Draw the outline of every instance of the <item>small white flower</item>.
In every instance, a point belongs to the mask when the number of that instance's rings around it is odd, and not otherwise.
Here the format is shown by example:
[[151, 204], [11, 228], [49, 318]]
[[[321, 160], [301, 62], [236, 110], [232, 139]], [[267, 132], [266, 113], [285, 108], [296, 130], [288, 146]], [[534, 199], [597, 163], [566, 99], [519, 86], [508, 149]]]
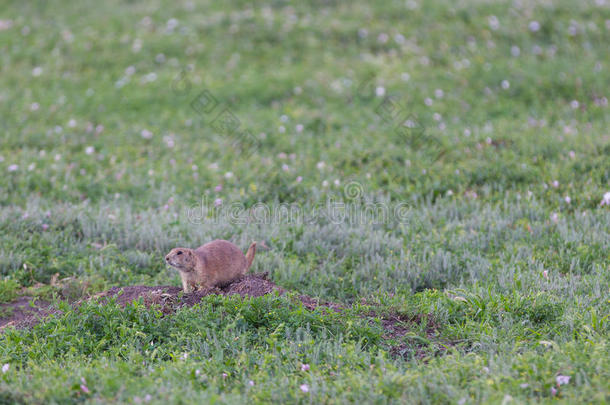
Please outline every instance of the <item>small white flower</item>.
[[444, 91], [441, 89], [436, 89], [434, 93], [436, 98], [438, 98], [439, 99], [444, 97]]
[[520, 48], [517, 46], [512, 46], [511, 49], [511, 55], [514, 57], [518, 57], [520, 54]]
[[223, 204], [221, 203], [223, 202], [221, 198], [217, 198], [216, 200], [215, 198], [214, 205], [217, 207]]
[[36, 67], [32, 70], [32, 75], [36, 77], [40, 76], [42, 74], [43, 70], [40, 66]]
[[125, 69], [125, 73], [127, 76], [131, 76], [132, 75], [136, 72], [136, 68], [134, 66], [130, 66]]
[[334, 185], [337, 186], [341, 185], [340, 184], [340, 180], [338, 179], [337, 179], [334, 181]]
[[568, 154], [571, 159], [574, 159], [576, 155], [575, 152], [571, 150], [570, 152], [569, 150], [569, 154]]
[[580, 104], [579, 103], [577, 100], [572, 100], [570, 103], [571, 108], [574, 109], [578, 109]]
[[309, 392], [309, 386], [307, 384], [304, 384], [300, 385], [300, 387], [301, 391], [305, 393]]
[[498, 18], [495, 16], [493, 15], [488, 18], [489, 25], [492, 30], [497, 30], [499, 27], [500, 26]]
[[600, 204], [602, 206], [606, 205], [610, 206], [610, 192], [606, 192], [604, 195]]
[[18, 170], [19, 168], [19, 166], [15, 164], [13, 164], [8, 166], [8, 171], [10, 172], [14, 172]]
[[409, 81], [410, 79], [410, 74], [406, 72], [403, 72], [401, 75], [401, 79], [404, 81]]
[[254, 381], [250, 380], [248, 382], [249, 387], [250, 386], [254, 386]]
[[75, 119], [70, 119], [68, 123], [68, 127], [71, 128], [72, 128], [76, 127], [77, 123]]
[[520, 384], [520, 387], [524, 389], [529, 387], [529, 383], [524, 383]]
[[324, 169], [325, 165], [325, 162], [321, 161], [319, 162], [318, 162], [316, 166], [320, 170]]
[[540, 27], [540, 23], [537, 21], [532, 21], [529, 23], [529, 27], [530, 31], [535, 32], [539, 31]]
[[424, 102], [426, 106], [431, 106], [433, 104], [433, 100], [430, 98], [425, 98]]
[[557, 213], [551, 213], [550, 217], [553, 222], [556, 223], [558, 222], [559, 217]]
[[310, 369], [310, 368], [309, 364], [302, 364], [301, 367], [301, 371], [306, 372], [304, 371], [309, 371]]
[[571, 198], [568, 196], [567, 195], [564, 199], [567, 204], [570, 204], [571, 202]]
[[172, 148], [175, 146], [175, 142], [172, 136], [164, 136], [163, 139], [166, 144], [168, 148]]
[[36, 111], [38, 110], [40, 106], [39, 103], [35, 102], [30, 105], [30, 110], [32, 111]]
[[377, 86], [375, 92], [377, 97], [383, 97], [385, 95], [386, 91], [386, 89], [382, 86]]
[[224, 176], [227, 179], [229, 179], [233, 177], [234, 176], [232, 172], [228, 171], [230, 172], [226, 172]]
[[214, 162], [215, 163], [212, 163], [208, 165], [208, 169], [213, 170], [217, 170], [219, 166], [218, 165], [218, 164]]
[[9, 371], [10, 366], [11, 365], [7, 363], [2, 366], [2, 373], [5, 373]]
[[85, 153], [88, 155], [92, 155], [95, 151], [95, 150], [93, 146], [89, 146], [85, 148]]
[[510, 88], [510, 82], [507, 80], [503, 80], [501, 83], [502, 88], [506, 90]]
[[281, 133], [285, 133], [286, 132], [286, 128], [283, 126], [279, 126], [278, 130], [280, 134]]
[[570, 36], [575, 36], [578, 32], [578, 27], [573, 25], [571, 25], [568, 29]]
[[558, 188], [559, 186], [559, 182], [556, 180], [555, 180], [551, 183], [554, 188]]
[[297, 129], [295, 130], [299, 133], [303, 131], [304, 127], [302, 124], [297, 124], [295, 129]]
[[286, 123], [289, 119], [289, 118], [286, 114], [280, 116], [280, 120], [282, 123]]
[[115, 87], [117, 88], [121, 88], [125, 86], [128, 82], [128, 78], [121, 78], [116, 82], [115, 83]]
[[[0, 31], [6, 30], [11, 28], [13, 25], [13, 21], [11, 20], [0, 20]], [[23, 33], [23, 30], [22, 31]]]
[[561, 386], [569, 383], [571, 377], [570, 376], [558, 375], [556, 378], [557, 385]]
[[329, 184], [327, 180], [325, 180], [322, 182], [322, 186], [324, 187], [328, 187]]
[[298, 176], [296, 179], [297, 184], [298, 183], [302, 182], [303, 179], [302, 176]]
[[152, 132], [146, 129], [143, 129], [140, 134], [145, 139], [151, 139], [153, 135]]
[[138, 53], [141, 50], [142, 46], [142, 41], [139, 39], [135, 39], [132, 45], [132, 50], [134, 53]]
[[545, 279], [548, 279], [548, 270], [544, 270], [542, 274]]
[[179, 24], [178, 20], [174, 18], [171, 18], [167, 21], [166, 26], [169, 32], [175, 29]]

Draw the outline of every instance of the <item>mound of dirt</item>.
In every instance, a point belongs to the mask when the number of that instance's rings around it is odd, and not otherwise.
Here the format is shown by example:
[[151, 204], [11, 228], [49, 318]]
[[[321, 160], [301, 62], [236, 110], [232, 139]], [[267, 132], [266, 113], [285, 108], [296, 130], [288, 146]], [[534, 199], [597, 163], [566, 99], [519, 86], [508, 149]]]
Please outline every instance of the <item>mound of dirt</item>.
[[286, 291], [267, 279], [268, 273], [260, 273], [258, 274], [249, 274], [236, 281], [224, 286], [207, 289], [198, 290], [191, 293], [183, 293], [182, 287], [170, 286], [158, 286], [154, 287], [146, 286], [136, 286], [116, 287], [95, 296], [103, 300], [111, 297], [116, 299], [117, 304], [124, 306], [142, 297], [144, 303], [148, 306], [155, 304], [159, 305], [164, 313], [169, 313], [182, 306], [193, 306], [200, 302], [203, 297], [211, 294], [228, 295], [238, 294], [243, 297], [259, 297], [277, 290], [281, 295]]
[[[95, 299], [104, 304], [111, 299], [123, 306], [139, 299], [147, 306], [156, 305], [166, 315], [171, 315], [180, 307], [197, 305], [204, 296], [212, 294], [227, 295], [237, 294], [243, 297], [259, 297], [275, 291], [283, 295], [285, 290], [267, 279], [268, 272], [258, 274], [249, 274], [228, 285], [184, 294], [182, 288], [175, 286], [132, 286], [116, 287], [88, 298], [87, 300]], [[415, 348], [415, 357], [423, 359], [430, 353], [426, 349], [431, 341], [438, 341], [439, 326], [431, 315], [424, 314], [408, 317], [396, 313], [382, 314], [371, 312], [361, 316], [371, 322], [380, 321], [385, 333], [382, 337], [389, 342], [390, 352], [397, 357], [410, 358]], [[0, 305], [0, 331], [9, 326], [20, 328], [31, 327], [51, 314], [61, 313], [46, 302], [33, 301], [28, 297], [21, 297], [14, 302]], [[341, 304], [318, 300], [302, 294], [298, 298], [306, 309], [311, 310], [321, 307], [330, 311], [341, 312], [348, 307]], [[413, 330], [415, 325], [421, 325], [425, 321], [425, 332], [428, 339], [402, 339]], [[436, 354], [442, 354], [451, 343], [435, 345]], [[72, 304], [76, 306], [84, 301], [80, 301]]]
[[[236, 281], [224, 286], [187, 293], [183, 293], [182, 288], [175, 286], [137, 286], [114, 287], [109, 290], [87, 298], [87, 300], [97, 299], [101, 302], [107, 302], [109, 298], [114, 298], [118, 304], [124, 306], [142, 297], [143, 302], [148, 306], [155, 304], [159, 305], [164, 313], [168, 314], [183, 306], [192, 306], [200, 302], [203, 297], [210, 294], [230, 295], [237, 294], [243, 297], [259, 297], [277, 290], [281, 295], [287, 291], [267, 279], [268, 272], [256, 274], [249, 274]], [[23, 296], [12, 302], [0, 305], [0, 330], [9, 326], [14, 326], [18, 328], [30, 327], [39, 322], [50, 314], [59, 314], [58, 310], [53, 309], [52, 304], [48, 302], [34, 300], [30, 297]], [[78, 306], [82, 301], [73, 304]]]

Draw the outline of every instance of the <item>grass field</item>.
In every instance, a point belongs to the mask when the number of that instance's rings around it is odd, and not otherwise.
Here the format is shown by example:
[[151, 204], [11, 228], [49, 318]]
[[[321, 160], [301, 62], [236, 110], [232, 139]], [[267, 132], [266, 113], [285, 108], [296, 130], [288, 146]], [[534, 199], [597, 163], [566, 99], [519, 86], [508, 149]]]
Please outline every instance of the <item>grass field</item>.
[[[51, 302], [62, 311], [26, 328], [5, 327], [0, 334], [0, 403], [435, 403], [609, 403], [610, 399], [610, 110], [610, 1], [602, 1], [340, 1], [322, 0], [252, 2], [244, 1], [7, 1], [0, 4], [0, 304], [0, 318], [10, 318], [17, 299]], [[269, 272], [269, 279], [291, 293], [253, 298], [213, 295], [169, 315], [138, 301], [123, 308], [116, 303], [74, 302], [120, 285], [180, 285], [179, 273], [166, 267], [163, 257], [174, 246], [194, 247], [215, 238], [231, 240], [244, 250], [253, 239], [269, 246], [258, 251], [251, 272]], [[300, 294], [341, 304], [345, 310], [308, 309], [296, 298]], [[384, 315], [402, 318], [400, 336], [388, 336]]]

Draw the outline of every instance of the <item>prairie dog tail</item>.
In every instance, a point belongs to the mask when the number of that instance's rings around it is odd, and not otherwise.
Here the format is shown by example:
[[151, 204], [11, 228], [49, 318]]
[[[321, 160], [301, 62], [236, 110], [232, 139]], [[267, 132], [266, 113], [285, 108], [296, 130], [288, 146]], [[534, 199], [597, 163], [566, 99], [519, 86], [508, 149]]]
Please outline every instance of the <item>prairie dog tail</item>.
[[245, 256], [247, 261], [247, 266], [245, 270], [245, 272], [247, 272], [251, 265], [254, 259], [256, 251], [256, 248], [257, 242], [253, 242], [248, 249]]

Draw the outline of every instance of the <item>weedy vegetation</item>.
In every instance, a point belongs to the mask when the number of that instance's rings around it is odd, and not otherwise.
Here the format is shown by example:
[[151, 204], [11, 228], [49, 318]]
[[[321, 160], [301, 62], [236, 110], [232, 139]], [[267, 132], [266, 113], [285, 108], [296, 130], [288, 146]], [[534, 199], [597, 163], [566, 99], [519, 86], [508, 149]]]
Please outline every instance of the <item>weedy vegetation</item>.
[[[251, 2], [241, 1], [5, 1], [0, 8], [0, 315], [0, 403], [435, 403], [610, 403], [610, 154], [608, 88], [610, 81], [610, 3], [602, 1], [350, 1]], [[165, 265], [163, 257], [173, 246], [196, 246], [215, 238], [231, 240], [245, 250], [251, 240], [265, 241], [251, 268], [289, 292], [253, 297], [210, 294], [194, 306], [174, 307], [170, 313], [141, 299], [128, 304], [91, 298], [115, 286], [180, 286], [179, 275]], [[25, 310], [17, 304], [53, 308], [25, 326], [9, 322]], [[337, 307], [307, 305], [302, 296], [335, 303]]]

